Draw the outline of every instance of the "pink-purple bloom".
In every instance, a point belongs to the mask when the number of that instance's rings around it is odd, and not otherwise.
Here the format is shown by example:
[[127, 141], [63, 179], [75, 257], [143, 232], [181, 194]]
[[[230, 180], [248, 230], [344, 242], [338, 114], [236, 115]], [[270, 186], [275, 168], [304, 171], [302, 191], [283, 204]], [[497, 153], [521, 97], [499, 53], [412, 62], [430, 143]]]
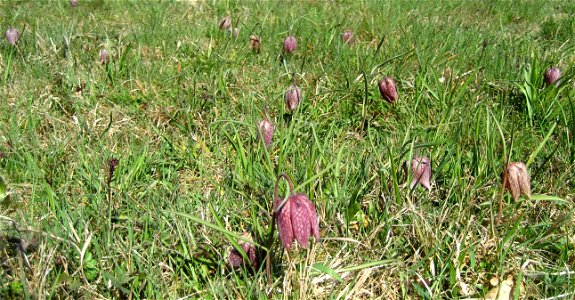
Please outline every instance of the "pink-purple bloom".
[[544, 76], [545, 83], [548, 85], [556, 84], [557, 85], [559, 84], [559, 80], [561, 77], [561, 71], [557, 68], [553, 68], [550, 68], [545, 71]]
[[353, 45], [354, 41], [354, 39], [353, 32], [349, 30], [342, 32], [342, 37], [344, 44]]
[[288, 111], [292, 112], [296, 110], [300, 102], [302, 97], [302, 93], [300, 88], [295, 85], [295, 83], [292, 83], [289, 88], [285, 93], [284, 97], [285, 99], [285, 103], [288, 110]]
[[227, 16], [220, 20], [219, 25], [220, 30], [228, 30], [231, 26], [231, 20], [230, 16]]
[[101, 64], [108, 64], [110, 61], [110, 56], [109, 51], [105, 49], [101, 49], [99, 52], [99, 60]]
[[297, 49], [297, 41], [295, 37], [290, 35], [291, 36], [286, 37], [284, 41], [283, 48], [284, 52], [287, 53], [291, 53]]
[[260, 50], [260, 39], [258, 36], [252, 35], [250, 37], [250, 44], [253, 51], [257, 54], [259, 54]]
[[[247, 256], [249, 260], [249, 265], [256, 270], [259, 264], [257, 256], [257, 252], [255, 248], [251, 243], [246, 242], [242, 244], [241, 243], [241, 247]], [[242, 255], [238, 250], [234, 248], [230, 252], [227, 263], [230, 267], [234, 268], [238, 268], [246, 264]]]
[[513, 162], [508, 164], [507, 169], [507, 174], [506, 179], [505, 186], [511, 193], [512, 197], [515, 201], [523, 194], [530, 198], [531, 194], [530, 176], [528, 172], [525, 164], [521, 162]]
[[277, 190], [277, 182], [274, 198], [274, 215], [277, 220], [278, 231], [283, 247], [289, 250], [293, 242], [296, 241], [303, 247], [307, 249], [308, 245], [309, 237], [313, 235], [318, 242], [320, 238], [319, 225], [319, 221], [315, 206], [307, 196], [303, 194], [294, 194], [293, 185], [287, 176], [282, 174], [288, 181], [290, 188], [290, 195], [285, 199], [278, 197]]
[[379, 89], [380, 93], [384, 100], [389, 101], [387, 102], [391, 103], [395, 102], [398, 98], [398, 94], [395, 81], [390, 77], [384, 77], [379, 83]]
[[431, 186], [430, 182], [432, 169], [431, 166], [430, 158], [417, 156], [412, 159], [411, 165], [412, 179], [410, 185], [410, 189], [413, 189], [418, 183], [422, 185], [425, 189], [431, 190]]
[[274, 126], [272, 122], [266, 118], [264, 118], [264, 119], [260, 121], [258, 126], [259, 132], [258, 130], [258, 135], [263, 141], [267, 149], [268, 148], [269, 148], [271, 144], [273, 136], [274, 130]]
[[10, 28], [6, 31], [5, 35], [6, 39], [7, 39], [8, 43], [14, 46], [17, 42], [20, 36], [20, 35], [19, 31], [15, 28]]

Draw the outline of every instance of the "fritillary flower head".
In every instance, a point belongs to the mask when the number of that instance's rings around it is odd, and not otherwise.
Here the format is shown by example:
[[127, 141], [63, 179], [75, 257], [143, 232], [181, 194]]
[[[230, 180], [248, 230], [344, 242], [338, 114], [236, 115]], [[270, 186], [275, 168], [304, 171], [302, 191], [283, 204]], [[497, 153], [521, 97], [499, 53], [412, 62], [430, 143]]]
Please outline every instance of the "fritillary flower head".
[[418, 183], [422, 185], [425, 189], [431, 190], [431, 186], [430, 182], [431, 176], [431, 171], [432, 171], [430, 159], [426, 157], [416, 156], [412, 160], [411, 164], [412, 180], [410, 184], [410, 189], [413, 189]]
[[396, 102], [398, 98], [398, 94], [396, 84], [393, 78], [389, 77], [384, 77], [379, 83], [379, 89], [380, 93], [384, 100], [385, 100], [390, 103]]
[[[306, 195], [301, 193], [296, 194], [291, 180], [286, 174], [282, 173], [278, 178], [275, 186], [274, 197], [274, 215], [277, 220], [278, 230], [283, 247], [289, 250], [293, 242], [296, 241], [303, 247], [307, 249], [308, 245], [309, 237], [313, 235], [318, 242], [320, 238], [319, 222], [316, 210], [314, 205]], [[288, 197], [284, 199], [278, 196], [278, 189], [279, 181], [282, 177], [288, 182], [290, 191]]]
[[530, 176], [528, 172], [525, 164], [521, 162], [512, 162], [508, 164], [506, 171], [507, 172], [506, 176], [503, 176], [506, 189], [510, 191], [512, 197], [516, 202], [522, 193], [523, 194], [530, 198], [531, 194]]
[[[244, 241], [245, 240], [241, 240], [237, 243], [239, 243], [243, 251], [246, 255], [249, 260], [249, 265], [254, 269], [258, 269], [259, 262], [257, 257], [257, 253], [256, 249], [252, 243]], [[227, 262], [228, 266], [234, 268], [238, 268], [248, 263], [244, 259], [243, 254], [234, 247], [230, 252]], [[243, 233], [243, 237], [251, 241], [251, 236], [247, 233]]]

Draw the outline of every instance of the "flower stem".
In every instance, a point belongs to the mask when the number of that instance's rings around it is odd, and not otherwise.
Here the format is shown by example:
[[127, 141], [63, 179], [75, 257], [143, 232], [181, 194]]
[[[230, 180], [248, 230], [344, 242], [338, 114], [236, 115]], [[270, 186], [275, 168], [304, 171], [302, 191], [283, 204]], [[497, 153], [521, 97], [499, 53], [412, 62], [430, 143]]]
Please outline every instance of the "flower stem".
[[[269, 235], [268, 240], [267, 247], [266, 268], [266, 272], [268, 279], [268, 297], [271, 297], [272, 289], [272, 281], [271, 264], [272, 258], [271, 251], [272, 253], [273, 240], [275, 225], [275, 221], [277, 217], [277, 212], [281, 207], [283, 205], [280, 205], [276, 208], [274, 208], [274, 203], [272, 203], [272, 219], [270, 223]], [[295, 191], [291, 178], [285, 173], [281, 173], [277, 178], [276, 183], [274, 189], [274, 197], [272, 201], [275, 202], [276, 199], [279, 199], [278, 193], [280, 180], [283, 178], [288, 182], [289, 190], [289, 194], [292, 195], [296, 192]]]
[[503, 207], [503, 199], [505, 191], [507, 184], [508, 177], [507, 164], [504, 164], [503, 169], [503, 175], [502, 186], [499, 201], [499, 210], [497, 220], [497, 224], [501, 224], [502, 213]]

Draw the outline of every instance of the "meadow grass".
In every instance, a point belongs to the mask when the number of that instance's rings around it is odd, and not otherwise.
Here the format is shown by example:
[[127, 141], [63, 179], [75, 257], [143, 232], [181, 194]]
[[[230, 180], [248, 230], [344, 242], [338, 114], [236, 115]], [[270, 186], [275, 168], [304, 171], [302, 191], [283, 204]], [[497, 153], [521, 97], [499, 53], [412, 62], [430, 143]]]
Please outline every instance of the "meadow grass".
[[[575, 230], [574, 224], [575, 114], [573, 68], [575, 61], [575, 2], [532, 1], [81, 1], [75, 9], [66, 1], [6, 1], [0, 3], [1, 28], [16, 27], [23, 34], [15, 47], [0, 42], [0, 122], [0, 171], [8, 193], [0, 202], [0, 298], [252, 299], [275, 298], [324, 299], [480, 298], [493, 288], [492, 278], [512, 278], [513, 298], [575, 298]], [[264, 268], [274, 184], [282, 171], [292, 176], [297, 191], [306, 194], [317, 206], [322, 240], [284, 252], [275, 234], [271, 288]], [[505, 192], [501, 223], [498, 219], [502, 168], [509, 161], [525, 161], [531, 175], [532, 197], [515, 201]], [[229, 268], [226, 263], [229, 252], [241, 242], [243, 233], [249, 233], [258, 247], [261, 269]], [[432, 159], [432, 190], [408, 187], [412, 173], [401, 165], [416, 155]], [[303, 91], [303, 100], [295, 113], [289, 115], [282, 100], [293, 76]], [[257, 126], [266, 107], [276, 129], [269, 151], [257, 137]], [[386, 75], [396, 79], [400, 99], [392, 105], [382, 99], [376, 83]], [[558, 66], [564, 74], [559, 86], [544, 86], [543, 73], [550, 66]], [[219, 20], [228, 14], [239, 31], [237, 39], [218, 28]], [[282, 40], [291, 32], [299, 41], [295, 53], [282, 56]], [[252, 53], [248, 38], [253, 34], [261, 37], [261, 54]], [[342, 43], [341, 32], [352, 29], [356, 43], [351, 47]], [[112, 62], [100, 65], [98, 51], [109, 48]], [[113, 171], [109, 164], [114, 158], [119, 162]]]

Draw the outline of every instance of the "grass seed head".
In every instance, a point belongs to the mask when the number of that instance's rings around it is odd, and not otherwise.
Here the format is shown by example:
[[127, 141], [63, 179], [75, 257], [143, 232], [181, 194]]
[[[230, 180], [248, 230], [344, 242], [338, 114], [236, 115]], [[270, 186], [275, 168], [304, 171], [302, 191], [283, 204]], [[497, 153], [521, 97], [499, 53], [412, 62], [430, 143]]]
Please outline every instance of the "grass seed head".
[[258, 36], [252, 35], [250, 37], [250, 43], [251, 49], [252, 49], [254, 53], [259, 54], [260, 52], [260, 39]]
[[271, 144], [273, 136], [274, 130], [274, 126], [272, 122], [266, 118], [259, 122], [259, 131], [258, 133], [260, 138], [263, 139], [266, 148], [269, 148]]
[[432, 170], [430, 160], [430, 158], [417, 156], [412, 159], [412, 174], [413, 178], [411, 182], [410, 187], [412, 190], [418, 182], [424, 187], [429, 190], [431, 190], [431, 186], [430, 182], [431, 174]]
[[20, 35], [19, 31], [15, 28], [10, 28], [6, 31], [5, 35], [8, 42], [10, 44], [14, 46], [17, 42], [20, 36]]
[[392, 78], [388, 77], [384, 77], [379, 83], [379, 89], [380, 93], [384, 100], [388, 101], [390, 103], [397, 101], [398, 97], [398, 95], [395, 81]]
[[295, 37], [290, 35], [291, 36], [286, 37], [284, 41], [283, 48], [284, 52], [287, 53], [291, 53], [297, 49], [297, 41]]
[[525, 164], [521, 162], [513, 162], [508, 164], [506, 172], [507, 172], [505, 186], [510, 192], [514, 200], [516, 201], [522, 193], [523, 194], [530, 198], [531, 194], [530, 177]]
[[105, 49], [101, 49], [99, 52], [99, 60], [101, 64], [108, 64], [110, 61], [110, 56], [109, 51]]
[[230, 16], [227, 16], [220, 20], [219, 25], [220, 30], [228, 30], [231, 26], [231, 20]]
[[301, 88], [297, 87], [293, 82], [285, 93], [285, 103], [288, 110], [288, 111], [292, 112], [296, 110], [301, 100], [302, 96], [301, 92]]
[[553, 68], [549, 68], [545, 71], [544, 76], [545, 83], [548, 85], [556, 84], [557, 85], [559, 84], [559, 80], [561, 77], [561, 71], [557, 68], [551, 67]]
[[345, 45], [346, 44], [347, 44], [351, 46], [354, 42], [354, 39], [353, 32], [349, 30], [347, 30], [342, 33], [342, 39]]

